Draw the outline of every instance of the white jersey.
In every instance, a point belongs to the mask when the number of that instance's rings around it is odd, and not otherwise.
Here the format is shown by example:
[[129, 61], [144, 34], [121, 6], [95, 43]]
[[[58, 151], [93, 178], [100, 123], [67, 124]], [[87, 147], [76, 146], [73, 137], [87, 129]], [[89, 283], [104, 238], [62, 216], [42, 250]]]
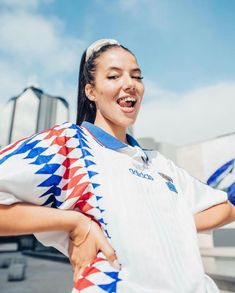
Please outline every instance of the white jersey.
[[[196, 213], [227, 200], [227, 196], [224, 192], [212, 189], [189, 175], [184, 170], [177, 167], [169, 160], [156, 151], [144, 151], [131, 136], [127, 136], [128, 145], [123, 143], [99, 128], [85, 121], [81, 127], [68, 123], [57, 126], [52, 129], [36, 135], [11, 145], [0, 152], [0, 203], [7, 205], [22, 201], [62, 209], [73, 209], [89, 215], [99, 223], [116, 252], [118, 259], [122, 266], [121, 271], [115, 271], [101, 253], [84, 271], [81, 277], [75, 285], [73, 292], [92, 293], [116, 292], [121, 293], [186, 293], [219, 292], [213, 281], [205, 275], [202, 264], [198, 246], [196, 229], [193, 216]], [[55, 247], [67, 256], [68, 236], [66, 232], [44, 232], [34, 235], [45, 245]]]

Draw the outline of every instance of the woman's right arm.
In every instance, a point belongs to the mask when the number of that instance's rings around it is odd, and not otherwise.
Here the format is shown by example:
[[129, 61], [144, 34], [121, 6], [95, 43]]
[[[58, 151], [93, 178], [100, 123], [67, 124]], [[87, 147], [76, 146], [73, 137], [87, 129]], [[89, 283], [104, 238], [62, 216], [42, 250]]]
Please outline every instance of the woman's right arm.
[[[76, 281], [82, 270], [85, 267], [96, 258], [98, 251], [102, 252], [113, 267], [119, 270], [119, 265], [116, 259], [115, 252], [105, 237], [103, 232], [97, 223], [93, 222], [90, 230], [89, 227], [91, 222], [90, 218], [79, 212], [70, 210], [63, 210], [23, 203], [17, 203], [10, 205], [0, 205], [0, 235], [3, 236], [32, 234], [37, 232], [60, 231], [66, 231], [72, 238], [72, 242], [70, 239], [69, 250], [70, 261], [73, 267], [74, 273], [74, 281]], [[72, 243], [79, 243], [82, 242], [80, 248]], [[87, 233], [89, 229], [89, 233], [84, 241], [84, 237]]]
[[[64, 124], [13, 144], [0, 151], [0, 235], [20, 235], [40, 232], [61, 231], [67, 232], [72, 240], [69, 240], [69, 249], [68, 251], [71, 263], [74, 268], [81, 267], [95, 259], [98, 251], [102, 251], [111, 264], [116, 258], [114, 251], [105, 237], [103, 232], [98, 224], [93, 221], [90, 227], [90, 219], [85, 215], [76, 211], [71, 210], [82, 195], [87, 192], [90, 185], [89, 176], [87, 175], [87, 167], [84, 167], [83, 153], [80, 144], [80, 131], [69, 124]], [[78, 187], [83, 184], [87, 188], [81, 191]], [[71, 155], [71, 144], [74, 148], [73, 155]], [[79, 242], [79, 247], [73, 244]]]
[[83, 235], [89, 222], [89, 219], [81, 213], [75, 211], [69, 210], [63, 210], [46, 207], [38, 206], [30, 204], [24, 203], [16, 203], [11, 205], [0, 205], [0, 235], [4, 236], [13, 235], [20, 235], [31, 234], [39, 232], [52, 231], [65, 231], [69, 233], [79, 226], [79, 230], [78, 237]]

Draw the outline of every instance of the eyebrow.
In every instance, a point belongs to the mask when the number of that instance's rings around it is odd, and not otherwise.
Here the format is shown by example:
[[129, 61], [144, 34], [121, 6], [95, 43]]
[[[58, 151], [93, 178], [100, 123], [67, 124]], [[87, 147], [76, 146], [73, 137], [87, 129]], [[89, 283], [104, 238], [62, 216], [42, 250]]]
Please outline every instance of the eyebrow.
[[[113, 70], [121, 71], [122, 69], [118, 67], [112, 66], [114, 67], [110, 67], [106, 70], [108, 71]], [[134, 68], [130, 71], [132, 72], [136, 72], [141, 73], [141, 69], [138, 67]]]

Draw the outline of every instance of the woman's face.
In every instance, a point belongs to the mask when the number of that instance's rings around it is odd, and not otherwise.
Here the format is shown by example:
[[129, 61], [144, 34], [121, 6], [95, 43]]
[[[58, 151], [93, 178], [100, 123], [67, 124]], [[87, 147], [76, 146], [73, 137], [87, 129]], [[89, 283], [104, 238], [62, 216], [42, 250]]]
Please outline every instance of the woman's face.
[[141, 79], [141, 72], [135, 57], [130, 53], [122, 48], [118, 47], [116, 48], [112, 48], [106, 51], [96, 59], [96, 63], [95, 82], [93, 86], [90, 85], [90, 90], [88, 94], [89, 98], [95, 101], [97, 109], [95, 124], [99, 126], [102, 126], [126, 128], [135, 122], [141, 103], [144, 91], [144, 86]]

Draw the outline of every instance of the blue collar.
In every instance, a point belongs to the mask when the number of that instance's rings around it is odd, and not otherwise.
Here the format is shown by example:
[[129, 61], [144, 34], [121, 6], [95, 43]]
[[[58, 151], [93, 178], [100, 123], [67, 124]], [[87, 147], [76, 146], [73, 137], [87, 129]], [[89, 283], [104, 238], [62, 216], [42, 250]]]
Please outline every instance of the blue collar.
[[116, 150], [122, 148], [128, 147], [128, 144], [130, 145], [133, 147], [137, 146], [141, 148], [137, 141], [131, 136], [132, 135], [126, 134], [127, 142], [129, 143], [127, 144], [124, 143], [119, 140], [113, 136], [109, 134], [100, 128], [91, 123], [84, 121], [81, 126], [82, 126], [89, 130], [89, 131], [95, 138], [97, 140], [104, 146], [110, 149]]

